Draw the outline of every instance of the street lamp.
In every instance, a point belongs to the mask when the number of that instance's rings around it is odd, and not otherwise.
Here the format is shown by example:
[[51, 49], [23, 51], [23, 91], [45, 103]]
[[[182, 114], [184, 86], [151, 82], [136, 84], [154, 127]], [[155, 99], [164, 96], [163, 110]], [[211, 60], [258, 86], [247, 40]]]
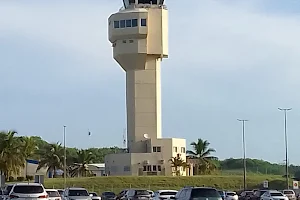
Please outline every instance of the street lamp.
[[242, 122], [242, 132], [243, 148], [243, 182], [244, 192], [246, 189], [246, 153], [245, 138], [245, 122], [249, 121], [250, 120], [240, 119], [236, 119], [241, 122]]
[[64, 149], [64, 189], [66, 189], [66, 172], [67, 174], [66, 170], [67, 172], [66, 167], [66, 158], [67, 160], [66, 155], [66, 127], [64, 124], [63, 129], [63, 135]]
[[284, 127], [285, 143], [285, 163], [286, 167], [285, 165], [286, 171], [286, 184], [288, 190], [289, 188], [289, 177], [288, 160], [288, 146], [287, 129], [287, 111], [289, 111], [293, 109], [291, 108], [278, 108], [279, 110], [284, 112]]

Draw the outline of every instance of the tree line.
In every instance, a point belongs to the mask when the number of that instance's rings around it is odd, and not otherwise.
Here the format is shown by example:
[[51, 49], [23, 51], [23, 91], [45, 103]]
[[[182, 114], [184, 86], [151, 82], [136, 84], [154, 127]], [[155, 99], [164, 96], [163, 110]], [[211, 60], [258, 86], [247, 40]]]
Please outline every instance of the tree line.
[[[0, 173], [8, 178], [19, 173], [26, 166], [26, 160], [31, 159], [38, 160], [39, 164], [38, 169], [46, 167], [51, 172], [53, 177], [58, 177], [57, 171], [63, 169], [64, 157], [64, 147], [59, 143], [49, 143], [37, 136], [33, 136], [29, 137], [25, 136], [18, 136], [17, 131], [2, 131], [0, 134]], [[193, 167], [195, 175], [208, 174], [215, 174], [221, 171], [240, 170], [243, 168], [243, 160], [231, 158], [224, 160], [219, 160], [214, 154], [217, 150], [210, 148], [210, 144], [207, 140], [199, 139], [195, 142], [191, 142], [189, 150], [186, 152], [188, 162], [185, 162], [179, 154], [169, 160], [177, 176], [181, 174], [179, 169], [183, 169], [190, 167], [189, 163], [193, 163]], [[90, 148], [86, 149], [66, 148], [67, 176], [73, 177], [80, 176], [87, 176], [92, 175], [88, 170], [87, 165], [91, 163], [104, 163], [104, 158], [106, 154], [125, 152], [127, 150], [117, 147], [111, 147], [107, 148]], [[280, 164], [273, 164], [266, 161], [254, 159], [247, 159], [247, 171], [249, 172], [265, 174], [284, 175], [284, 165]], [[300, 166], [289, 165], [290, 174], [300, 173]]]

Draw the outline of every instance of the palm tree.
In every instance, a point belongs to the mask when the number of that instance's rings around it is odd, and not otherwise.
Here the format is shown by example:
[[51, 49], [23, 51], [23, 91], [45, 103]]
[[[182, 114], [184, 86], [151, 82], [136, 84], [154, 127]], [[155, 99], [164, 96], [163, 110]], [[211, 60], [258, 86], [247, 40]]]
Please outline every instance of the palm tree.
[[216, 152], [216, 150], [212, 148], [209, 148], [210, 143], [206, 140], [203, 140], [199, 138], [197, 142], [193, 142], [190, 144], [193, 148], [193, 151], [189, 150], [188, 149], [187, 154], [193, 159], [197, 159], [198, 161], [197, 171], [198, 170], [200, 170], [201, 173], [206, 173], [211, 170], [215, 169], [216, 167], [213, 161], [214, 160], [218, 159], [210, 154]]
[[23, 143], [23, 148], [24, 148], [23, 150], [26, 162], [26, 170], [25, 168], [26, 174], [25, 176], [27, 179], [28, 175], [28, 164], [27, 160], [32, 156], [34, 155], [38, 148], [36, 142], [35, 138], [33, 137], [21, 137], [21, 139]]
[[48, 144], [46, 148], [41, 150], [39, 153], [40, 153], [41, 157], [37, 170], [39, 170], [42, 168], [48, 168], [47, 171], [52, 173], [52, 178], [55, 178], [57, 174], [56, 174], [58, 169], [62, 169], [63, 168], [64, 154], [64, 150], [60, 143], [55, 143], [53, 144]]
[[172, 159], [169, 159], [170, 164], [171, 162], [171, 166], [174, 170], [175, 175], [176, 173], [176, 176], [180, 176], [180, 168], [182, 167], [184, 171], [188, 166], [187, 164], [180, 156], [180, 154], [175, 155], [177, 156], [170, 158]]
[[77, 153], [77, 158], [74, 164], [69, 167], [69, 173], [71, 177], [80, 176], [88, 176], [86, 175], [91, 173], [90, 172], [88, 168], [88, 164], [92, 163], [93, 159], [94, 161], [94, 156], [91, 151], [85, 150], [78, 150]]
[[20, 137], [16, 137], [14, 136], [18, 133], [15, 131], [10, 131], [6, 132], [0, 132], [0, 167], [1, 175], [5, 175], [7, 179], [11, 175], [15, 174], [19, 174], [22, 168], [24, 167], [25, 159], [24, 153], [20, 147], [21, 143], [21, 141]]

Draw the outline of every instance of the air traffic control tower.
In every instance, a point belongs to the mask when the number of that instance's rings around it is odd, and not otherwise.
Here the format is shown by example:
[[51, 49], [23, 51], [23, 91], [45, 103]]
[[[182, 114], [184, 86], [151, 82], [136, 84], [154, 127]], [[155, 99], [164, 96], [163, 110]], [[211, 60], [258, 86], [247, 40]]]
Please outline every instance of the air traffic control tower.
[[[126, 94], [127, 116], [127, 153], [107, 155], [105, 159], [106, 171], [107, 175], [169, 175], [173, 174], [169, 159], [180, 154], [183, 160], [185, 160], [186, 143], [185, 139], [173, 138], [162, 138], [161, 123], [161, 62], [163, 58], [168, 58], [168, 10], [164, 4], [164, 0], [123, 0], [123, 6], [117, 13], [113, 14], [109, 17], [109, 40], [112, 44], [113, 52], [113, 57], [126, 73]], [[182, 168], [181, 175], [186, 175], [185, 171]]]

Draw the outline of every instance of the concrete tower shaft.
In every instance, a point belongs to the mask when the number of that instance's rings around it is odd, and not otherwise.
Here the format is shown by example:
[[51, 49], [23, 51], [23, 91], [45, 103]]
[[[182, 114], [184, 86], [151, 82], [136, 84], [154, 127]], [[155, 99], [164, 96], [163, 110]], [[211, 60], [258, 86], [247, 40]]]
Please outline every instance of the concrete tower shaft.
[[109, 17], [109, 39], [113, 47], [113, 57], [126, 72], [126, 93], [127, 115], [127, 143], [129, 152], [136, 153], [148, 152], [145, 146], [145, 140], [152, 139], [161, 138], [161, 94], [160, 71], [160, 64], [162, 59], [168, 57], [168, 12], [165, 6], [158, 4], [152, 4], [138, 3], [138, 0], [135, 0], [133, 4], [132, 1], [128, 1], [125, 8], [114, 14]]

